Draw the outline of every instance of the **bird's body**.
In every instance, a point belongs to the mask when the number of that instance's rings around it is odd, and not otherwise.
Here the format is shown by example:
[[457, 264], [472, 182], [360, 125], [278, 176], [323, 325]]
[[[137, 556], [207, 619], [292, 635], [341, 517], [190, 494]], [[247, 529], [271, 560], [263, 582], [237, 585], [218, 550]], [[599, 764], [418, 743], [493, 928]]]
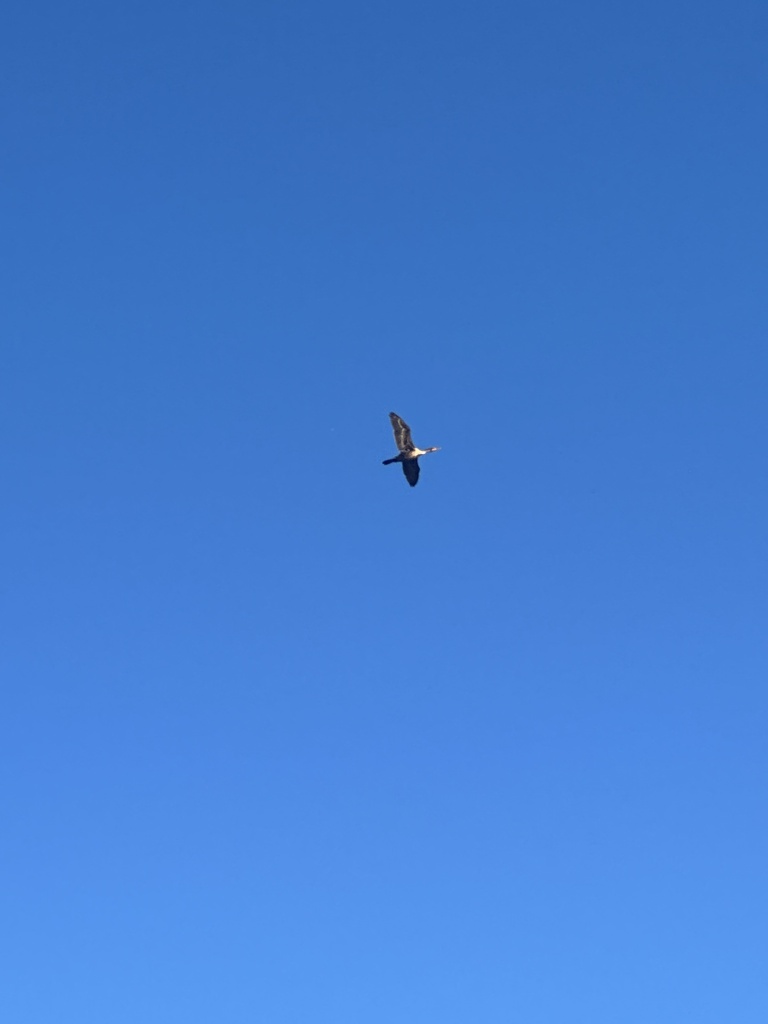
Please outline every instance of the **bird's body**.
[[389, 414], [394, 434], [395, 442], [399, 453], [395, 458], [382, 461], [384, 465], [401, 462], [405, 476], [411, 486], [415, 486], [419, 478], [419, 465], [417, 460], [423, 455], [440, 450], [437, 446], [424, 449], [420, 449], [413, 443], [409, 426], [395, 413]]

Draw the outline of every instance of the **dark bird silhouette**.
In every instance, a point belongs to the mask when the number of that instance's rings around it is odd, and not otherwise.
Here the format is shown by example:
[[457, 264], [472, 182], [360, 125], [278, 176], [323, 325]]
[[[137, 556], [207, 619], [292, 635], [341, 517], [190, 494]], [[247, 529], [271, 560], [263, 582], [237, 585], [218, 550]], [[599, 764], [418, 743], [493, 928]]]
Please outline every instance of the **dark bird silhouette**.
[[420, 470], [418, 460], [422, 455], [440, 450], [438, 446], [425, 449], [420, 449], [414, 445], [409, 427], [396, 413], [392, 412], [389, 415], [393, 430], [395, 442], [399, 452], [395, 458], [384, 460], [384, 465], [400, 462], [407, 480], [412, 487], [417, 484]]

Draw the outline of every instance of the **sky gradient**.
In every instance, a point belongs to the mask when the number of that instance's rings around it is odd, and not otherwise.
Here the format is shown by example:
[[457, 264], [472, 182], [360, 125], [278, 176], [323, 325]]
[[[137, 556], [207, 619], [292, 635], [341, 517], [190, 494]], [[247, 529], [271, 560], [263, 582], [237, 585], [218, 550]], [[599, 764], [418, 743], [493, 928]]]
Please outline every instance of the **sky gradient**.
[[[2, 921], [3, 1018], [18, 1024], [263, 1024], [616, 1024], [764, 1024], [768, 1010], [768, 850], [767, 327], [768, 10], [762, 2], [531, 3], [71, 3], [11, 4], [0, 44], [3, 141], [2, 465]], [[412, 490], [396, 465], [388, 412], [403, 415], [420, 447], [438, 445]]]

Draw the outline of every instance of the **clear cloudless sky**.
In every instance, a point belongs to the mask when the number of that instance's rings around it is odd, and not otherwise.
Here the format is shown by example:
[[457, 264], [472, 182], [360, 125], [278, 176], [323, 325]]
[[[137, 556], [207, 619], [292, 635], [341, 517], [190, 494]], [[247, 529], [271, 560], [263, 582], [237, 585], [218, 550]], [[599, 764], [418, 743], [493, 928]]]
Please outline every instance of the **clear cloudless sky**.
[[[427, 1024], [764, 1023], [768, 1018], [768, 583], [768, 304], [768, 8], [762, 0], [375, 2], [10, 0], [0, 36], [2, 251], [0, 457], [2, 546], [0, 944], [2, 1018], [14, 1024]], [[410, 422], [417, 444], [443, 447], [424, 459], [417, 489], [392, 465], [391, 409]]]

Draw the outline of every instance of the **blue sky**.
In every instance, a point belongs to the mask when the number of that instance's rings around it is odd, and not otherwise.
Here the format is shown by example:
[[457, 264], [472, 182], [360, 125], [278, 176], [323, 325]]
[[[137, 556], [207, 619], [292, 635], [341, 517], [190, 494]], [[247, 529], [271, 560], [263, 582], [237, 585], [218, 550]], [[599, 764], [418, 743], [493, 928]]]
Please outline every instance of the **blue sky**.
[[[0, 43], [3, 133], [2, 474], [2, 956], [4, 1017], [18, 1024], [182, 1021], [359, 1024], [765, 1022], [768, 1006], [766, 535], [767, 12], [763, 3], [286, 3], [57, 3], [11, 4]], [[394, 454], [388, 411], [401, 413], [429, 455], [416, 490], [381, 460]]]

